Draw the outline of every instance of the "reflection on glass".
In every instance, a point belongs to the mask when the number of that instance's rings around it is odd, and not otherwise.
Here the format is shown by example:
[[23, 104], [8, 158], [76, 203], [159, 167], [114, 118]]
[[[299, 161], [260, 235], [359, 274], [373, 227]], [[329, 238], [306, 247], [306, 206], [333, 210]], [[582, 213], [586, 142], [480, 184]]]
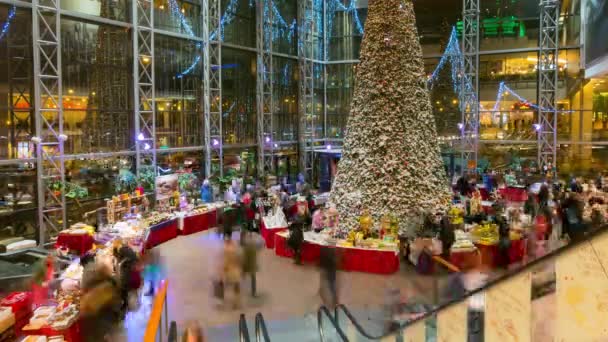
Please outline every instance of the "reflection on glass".
[[66, 153], [77, 153], [126, 150], [130, 147], [129, 139], [131, 132], [131, 113], [129, 97], [130, 91], [129, 72], [131, 64], [131, 49], [129, 33], [121, 28], [105, 25], [96, 25], [64, 19], [62, 23], [63, 100], [64, 114], [64, 131], [68, 136], [65, 148]]

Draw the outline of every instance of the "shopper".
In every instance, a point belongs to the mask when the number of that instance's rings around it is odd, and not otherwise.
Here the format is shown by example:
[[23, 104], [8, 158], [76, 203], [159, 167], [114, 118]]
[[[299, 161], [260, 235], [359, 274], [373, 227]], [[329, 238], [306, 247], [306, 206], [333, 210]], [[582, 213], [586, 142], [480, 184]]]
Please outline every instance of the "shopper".
[[241, 237], [243, 241], [243, 274], [249, 276], [251, 280], [251, 293], [252, 297], [256, 297], [257, 293], [256, 274], [258, 270], [257, 256], [258, 250], [262, 247], [263, 243], [257, 234], [250, 232], [243, 231]]
[[222, 271], [223, 292], [224, 296], [224, 303], [226, 308], [238, 309], [241, 305], [240, 290], [240, 282], [242, 278], [242, 268], [241, 253], [237, 244], [230, 239], [225, 239], [224, 243]]
[[160, 254], [158, 250], [154, 248], [147, 251], [144, 257], [144, 263], [143, 272], [144, 280], [148, 285], [147, 292], [143, 295], [148, 296], [154, 296], [156, 288], [162, 277], [162, 262]]
[[134, 308], [137, 296], [136, 293], [142, 283], [141, 275], [137, 266], [138, 262], [138, 258], [134, 251], [128, 246], [125, 245], [114, 251], [114, 256], [117, 261], [117, 267], [116, 269], [118, 277], [118, 284], [120, 288], [120, 293], [122, 301], [121, 309], [124, 314], [130, 307]]
[[81, 286], [81, 298], [80, 305], [82, 341], [91, 342], [107, 341], [115, 333], [119, 323], [125, 317], [121, 313], [121, 301], [120, 292], [117, 280], [113, 276], [109, 264], [92, 262], [87, 264], [83, 271]]
[[330, 308], [335, 308], [339, 302], [338, 299], [338, 293], [337, 270], [338, 262], [335, 248], [327, 247], [322, 247], [320, 254], [320, 294], [324, 305]]
[[289, 247], [294, 253], [294, 263], [298, 265], [302, 265], [301, 256], [301, 251], [304, 238], [303, 232], [304, 226], [302, 222], [294, 222], [289, 226], [290, 234], [287, 242]]
[[232, 207], [229, 203], [225, 203], [225, 205], [222, 217], [222, 230], [221, 234], [224, 239], [231, 239], [234, 225], [235, 225], [237, 220], [238, 210]]
[[213, 202], [213, 190], [210, 184], [208, 179], [205, 179], [202, 184], [201, 189], [201, 199], [203, 203], [209, 203]]
[[205, 342], [206, 340], [204, 336], [203, 331], [201, 327], [198, 323], [194, 321], [191, 321], [186, 324], [186, 327], [182, 336], [182, 342]]

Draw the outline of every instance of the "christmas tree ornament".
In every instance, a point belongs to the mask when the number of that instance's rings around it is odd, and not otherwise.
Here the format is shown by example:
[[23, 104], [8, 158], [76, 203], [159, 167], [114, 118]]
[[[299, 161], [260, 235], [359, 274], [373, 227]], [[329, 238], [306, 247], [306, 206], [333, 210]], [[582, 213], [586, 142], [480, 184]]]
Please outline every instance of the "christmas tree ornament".
[[[390, 214], [408, 227], [415, 227], [418, 210], [433, 212], [447, 209], [451, 195], [440, 154], [435, 123], [426, 82], [422, 52], [416, 27], [412, 1], [396, 0], [370, 0], [365, 34], [363, 39], [359, 63], [356, 69], [355, 90], [344, 142], [343, 153], [330, 197], [330, 202], [339, 211], [341, 229], [350, 230], [359, 228], [359, 208], [367, 208], [373, 221], [378, 222], [385, 214]], [[397, 10], [402, 3], [403, 10]]]

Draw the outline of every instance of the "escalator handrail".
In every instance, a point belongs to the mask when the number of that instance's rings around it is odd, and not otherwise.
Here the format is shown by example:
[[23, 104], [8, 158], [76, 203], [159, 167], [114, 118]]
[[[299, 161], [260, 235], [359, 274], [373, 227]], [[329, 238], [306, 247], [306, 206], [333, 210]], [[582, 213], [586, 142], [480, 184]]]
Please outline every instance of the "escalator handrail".
[[250, 342], [250, 337], [247, 325], [246, 319], [244, 314], [241, 314], [239, 320], [239, 341], [242, 342]]
[[[377, 337], [372, 336], [364, 330], [360, 324], [344, 305], [337, 305], [335, 313], [335, 321], [327, 311], [327, 314], [331, 322], [335, 324], [339, 334], [342, 330], [338, 325], [338, 309], [342, 309], [351, 321], [357, 330], [365, 337], [372, 340], [379, 340], [395, 334], [400, 333], [404, 329], [414, 324], [425, 320], [435, 315], [439, 312], [451, 306], [469, 299], [472, 296], [484, 292], [502, 282], [515, 276], [521, 272], [531, 269], [574, 248], [586, 242], [590, 241], [595, 237], [602, 234], [608, 234], [608, 225], [603, 225], [602, 227], [590, 232], [583, 238], [579, 240], [527, 263], [520, 268], [516, 269], [516, 272], [510, 273], [496, 279], [489, 281], [486, 285], [474, 290], [466, 292], [465, 296], [461, 298], [451, 300], [447, 302], [437, 306], [431, 310], [407, 322], [396, 329], [388, 332], [381, 336]], [[323, 305], [319, 310], [318, 316], [320, 333], [322, 332], [321, 323], [321, 309], [328, 309]]]
[[341, 338], [343, 342], [348, 342], [348, 338], [344, 332], [339, 326], [334, 317], [332, 317], [331, 313], [326, 306], [321, 306], [317, 312], [317, 316], [318, 328], [321, 342], [324, 342], [325, 340], [322, 321], [323, 321], [323, 314], [325, 314], [334, 327]]
[[262, 313], [258, 312], [255, 317], [255, 326], [256, 342], [260, 342], [262, 341], [261, 336], [265, 337], [264, 338], [264, 342], [270, 342], [270, 339], [267, 327], [264, 319]]
[[366, 338], [370, 340], [380, 340], [394, 334], [398, 331], [390, 331], [382, 335], [378, 336], [373, 336], [366, 332], [365, 330], [358, 321], [352, 314], [344, 304], [338, 304], [335, 309], [335, 321], [339, 326], [339, 321], [338, 314], [340, 310], [343, 311], [353, 325], [360, 334]]

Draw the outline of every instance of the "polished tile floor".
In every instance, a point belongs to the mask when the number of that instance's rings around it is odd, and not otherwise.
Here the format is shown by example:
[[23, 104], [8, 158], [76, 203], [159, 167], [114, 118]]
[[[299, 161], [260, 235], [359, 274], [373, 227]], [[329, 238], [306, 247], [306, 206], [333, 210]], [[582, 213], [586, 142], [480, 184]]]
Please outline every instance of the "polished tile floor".
[[[223, 242], [215, 232], [209, 231], [187, 236], [181, 236], [158, 247], [162, 256], [166, 277], [169, 281], [168, 306], [170, 319], [182, 326], [189, 321], [197, 321], [205, 330], [209, 341], [236, 341], [238, 332], [237, 325], [241, 312], [251, 321], [257, 312], [262, 312], [269, 326], [270, 333], [274, 341], [279, 336], [290, 336], [290, 341], [318, 341], [316, 312], [321, 304], [319, 293], [320, 276], [317, 268], [309, 265], [302, 266], [294, 265], [292, 260], [276, 256], [273, 250], [263, 248], [257, 257], [261, 269], [257, 275], [258, 298], [251, 298], [248, 278], [242, 283], [243, 306], [240, 310], [225, 309], [218, 300], [212, 297], [212, 283], [217, 277]], [[416, 273], [411, 266], [402, 263], [401, 271], [389, 276], [350, 272], [339, 272], [339, 285], [340, 301], [348, 306], [365, 326], [376, 332], [382, 331], [382, 306], [386, 303], [389, 290], [399, 288], [410, 303], [433, 304], [446, 282], [446, 276], [422, 276]], [[533, 303], [534, 324], [533, 341], [550, 341], [553, 296], [549, 295]], [[129, 332], [129, 341], [138, 341], [138, 335]], [[142, 321], [146, 311], [144, 305], [142, 314], [133, 318]], [[294, 334], [294, 330], [301, 330], [305, 333]], [[253, 323], [249, 323], [250, 333], [253, 329]], [[238, 240], [238, 231], [233, 237]]]

